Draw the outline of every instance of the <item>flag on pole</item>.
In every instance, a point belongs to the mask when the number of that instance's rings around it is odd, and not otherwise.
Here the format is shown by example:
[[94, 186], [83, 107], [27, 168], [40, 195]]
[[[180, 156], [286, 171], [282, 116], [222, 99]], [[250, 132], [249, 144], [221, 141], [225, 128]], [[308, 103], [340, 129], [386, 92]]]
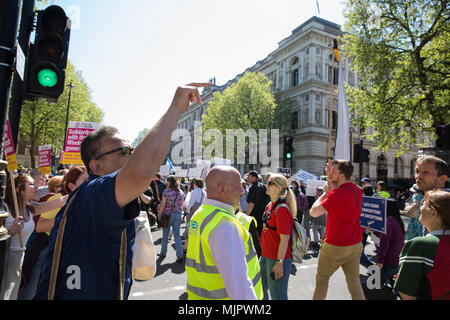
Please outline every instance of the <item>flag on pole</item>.
[[336, 144], [335, 155], [335, 159], [341, 159], [351, 161], [350, 156], [350, 121], [347, 102], [345, 91], [344, 82], [342, 73], [342, 69], [339, 65], [338, 88], [338, 124]]
[[172, 169], [172, 171], [175, 175], [176, 173], [176, 172], [174, 168], [173, 164], [169, 157], [167, 157], [166, 160], [165, 165], [169, 165], [170, 169]]
[[318, 0], [316, 0], [317, 10], [318, 10], [318, 14], [320, 14], [319, 4]]

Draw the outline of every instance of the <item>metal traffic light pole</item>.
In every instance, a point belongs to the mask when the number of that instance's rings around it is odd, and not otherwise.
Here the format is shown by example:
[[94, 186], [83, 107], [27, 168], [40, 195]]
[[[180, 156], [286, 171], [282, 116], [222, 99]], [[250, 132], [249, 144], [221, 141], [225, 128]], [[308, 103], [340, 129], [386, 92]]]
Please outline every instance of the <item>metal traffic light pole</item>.
[[[14, 51], [16, 43], [16, 39], [18, 26], [20, 7], [20, 0], [9, 0], [7, 1], [0, 1], [0, 142], [3, 141], [5, 123], [7, 115], [8, 105], [14, 61]], [[5, 209], [3, 201], [6, 182], [6, 161], [0, 160], [0, 286], [4, 279], [6, 263], [8, 259], [9, 246], [8, 244], [10, 237], [3, 225], [9, 215]], [[3, 144], [0, 143], [0, 155], [3, 150]]]
[[[15, 73], [13, 79], [9, 112], [9, 117], [13, 141], [15, 149], [17, 149], [18, 136], [21, 113], [24, 97], [23, 99], [24, 82], [17, 73]], [[24, 0], [23, 2], [20, 23], [18, 42], [23, 52], [25, 57], [28, 57], [30, 42], [30, 36], [33, 28], [35, 0]]]

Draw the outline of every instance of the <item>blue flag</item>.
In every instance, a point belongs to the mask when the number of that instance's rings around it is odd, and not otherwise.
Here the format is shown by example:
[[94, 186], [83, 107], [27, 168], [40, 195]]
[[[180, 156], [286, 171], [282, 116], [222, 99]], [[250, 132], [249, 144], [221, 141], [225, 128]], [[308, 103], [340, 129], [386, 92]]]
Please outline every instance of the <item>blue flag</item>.
[[169, 157], [167, 157], [166, 160], [165, 165], [169, 165], [170, 169], [172, 169], [173, 173], [176, 174], [176, 172], [174, 168], [173, 164]]

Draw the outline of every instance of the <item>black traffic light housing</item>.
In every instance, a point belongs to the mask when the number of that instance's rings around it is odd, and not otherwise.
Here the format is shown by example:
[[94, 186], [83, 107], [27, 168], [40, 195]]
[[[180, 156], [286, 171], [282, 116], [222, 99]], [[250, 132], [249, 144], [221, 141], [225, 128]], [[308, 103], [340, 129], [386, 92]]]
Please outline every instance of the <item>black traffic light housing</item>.
[[362, 148], [362, 156], [361, 153], [361, 146], [360, 144], [356, 144], [354, 145], [353, 162], [357, 163], [362, 162], [369, 162], [370, 158], [370, 151], [367, 149]]
[[61, 7], [53, 5], [43, 10], [37, 12], [37, 19], [35, 41], [31, 46], [29, 55], [26, 66], [25, 87], [24, 99], [35, 100], [39, 98], [46, 98], [51, 102], [57, 102], [59, 96], [63, 93], [65, 86], [65, 70], [67, 64], [71, 22]]
[[288, 160], [292, 159], [293, 155], [293, 138], [294, 137], [285, 135], [284, 138], [284, 159]]
[[445, 124], [447, 125], [442, 125], [437, 127], [436, 132], [437, 138], [435, 143], [436, 147], [442, 149], [446, 150], [450, 150], [450, 124]]

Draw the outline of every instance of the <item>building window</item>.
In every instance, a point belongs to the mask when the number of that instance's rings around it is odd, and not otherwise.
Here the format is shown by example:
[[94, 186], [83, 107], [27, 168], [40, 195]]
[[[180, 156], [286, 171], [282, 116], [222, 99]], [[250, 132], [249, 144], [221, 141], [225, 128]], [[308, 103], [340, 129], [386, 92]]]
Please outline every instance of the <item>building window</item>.
[[[333, 84], [336, 85], [338, 84], [338, 69], [336, 66], [334, 69], [334, 76], [333, 74], [334, 79]], [[328, 66], [328, 82], [331, 83], [332, 75], [332, 67], [330, 66]]]
[[332, 111], [332, 129], [337, 129], [337, 113], [336, 111]]
[[[332, 57], [331, 53], [328, 57], [328, 59], [331, 63], [332, 59]], [[335, 58], [335, 62], [338, 62], [337, 59], [336, 55]]]
[[305, 49], [305, 54], [308, 55], [309, 55], [309, 47]]
[[416, 160], [414, 159], [410, 161], [410, 177], [415, 177], [415, 168]]
[[309, 63], [306, 63], [304, 71], [304, 77], [305, 79], [308, 78], [309, 74]]
[[321, 51], [321, 48], [320, 47], [316, 47], [316, 54], [320, 55]]
[[321, 100], [321, 95], [319, 94], [315, 94], [315, 100], [316, 102], [320, 102]]
[[292, 63], [292, 65], [296, 65], [299, 61], [298, 57], [295, 57]]
[[387, 162], [386, 157], [382, 154], [378, 156], [376, 160], [376, 168], [377, 180], [387, 181], [387, 175], [388, 177]]
[[309, 101], [309, 94], [306, 94], [305, 97], [305, 102], [308, 103]]
[[291, 125], [291, 129], [297, 129], [298, 127], [298, 112], [293, 112], [292, 116]]
[[18, 149], [17, 154], [19, 154], [24, 155], [26, 150], [26, 144], [21, 141], [19, 141], [18, 144]]
[[321, 79], [320, 64], [316, 64], [315, 67], [315, 72], [317, 79], [321, 80], [319, 79]]
[[292, 86], [294, 87], [298, 85], [299, 83], [299, 71], [300, 70], [296, 69], [292, 72]]
[[320, 108], [316, 108], [315, 115], [315, 122], [316, 126], [320, 127], [321, 125], [321, 110]]
[[303, 112], [303, 122], [304, 126], [308, 126], [309, 124], [309, 108], [306, 106], [305, 105]]

